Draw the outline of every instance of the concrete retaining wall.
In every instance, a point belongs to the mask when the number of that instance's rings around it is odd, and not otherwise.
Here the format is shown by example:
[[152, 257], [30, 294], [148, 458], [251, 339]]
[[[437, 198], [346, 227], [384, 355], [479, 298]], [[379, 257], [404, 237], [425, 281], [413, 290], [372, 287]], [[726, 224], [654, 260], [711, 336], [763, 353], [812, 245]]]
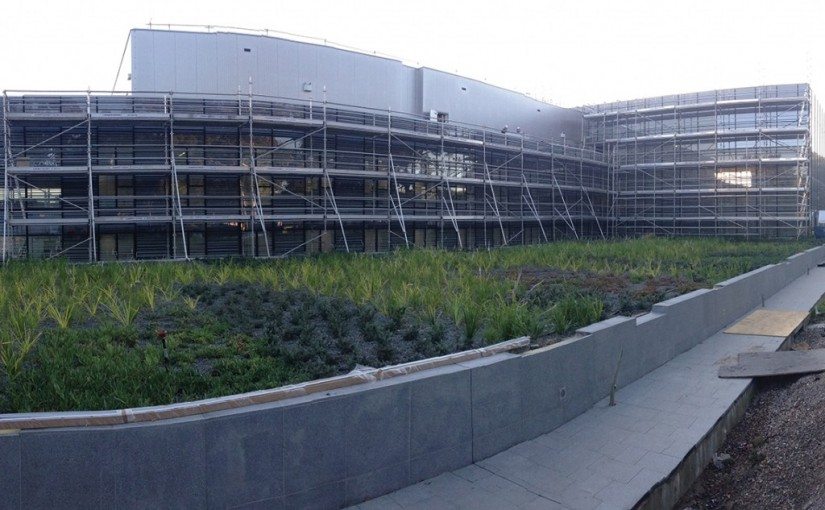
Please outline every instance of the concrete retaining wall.
[[110, 426], [0, 431], [0, 508], [131, 508], [135, 507], [238, 508], [336, 508], [368, 499], [490, 456], [520, 442], [548, 432], [590, 408], [608, 394], [618, 364], [618, 385], [631, 383], [726, 326], [825, 258], [825, 247], [818, 247], [733, 279], [655, 305], [652, 312], [636, 318], [616, 317], [580, 329], [575, 337], [547, 347], [520, 354], [505, 353], [411, 374], [286, 400], [175, 419]]

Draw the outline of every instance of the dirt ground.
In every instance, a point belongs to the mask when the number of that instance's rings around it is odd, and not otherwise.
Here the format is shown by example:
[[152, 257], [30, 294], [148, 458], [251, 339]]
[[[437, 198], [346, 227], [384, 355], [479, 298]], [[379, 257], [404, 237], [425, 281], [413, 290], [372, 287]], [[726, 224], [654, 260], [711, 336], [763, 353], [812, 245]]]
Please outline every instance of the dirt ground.
[[633, 315], [649, 311], [653, 304], [703, 287], [703, 282], [696, 282], [683, 277], [664, 275], [635, 280], [629, 274], [602, 274], [583, 270], [571, 271], [552, 268], [520, 267], [501, 273], [510, 280], [520, 282], [527, 290], [527, 298], [539, 305], [549, 305], [560, 297], [574, 290], [578, 293], [597, 296], [604, 304], [604, 317], [610, 317], [616, 315]]
[[[675, 508], [699, 510], [726, 509], [825, 509], [825, 373], [800, 376], [766, 379], [758, 383], [758, 391], [741, 422], [730, 432], [726, 441], [719, 451], [732, 457], [719, 469], [711, 463], [689, 491], [684, 495]], [[820, 316], [796, 336], [792, 348], [801, 350], [825, 348], [825, 316]]]

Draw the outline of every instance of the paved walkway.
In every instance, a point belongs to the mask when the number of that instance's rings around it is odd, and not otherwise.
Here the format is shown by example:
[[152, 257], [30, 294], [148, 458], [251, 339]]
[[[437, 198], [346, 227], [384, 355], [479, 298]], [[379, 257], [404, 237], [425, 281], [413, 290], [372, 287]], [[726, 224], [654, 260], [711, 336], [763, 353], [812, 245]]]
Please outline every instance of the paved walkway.
[[[516, 446], [475, 464], [413, 485], [357, 506], [361, 509], [447, 509], [464, 508], [476, 510], [512, 508], [529, 509], [619, 509], [632, 507], [658, 482], [668, 476], [745, 390], [751, 379], [721, 379], [717, 377], [718, 366], [740, 352], [776, 350], [784, 339], [775, 337], [730, 335], [720, 332], [617, 392], [617, 406], [609, 407], [606, 399], [576, 418], [549, 433]], [[815, 268], [766, 301], [764, 308], [809, 311], [825, 291], [825, 268]]]

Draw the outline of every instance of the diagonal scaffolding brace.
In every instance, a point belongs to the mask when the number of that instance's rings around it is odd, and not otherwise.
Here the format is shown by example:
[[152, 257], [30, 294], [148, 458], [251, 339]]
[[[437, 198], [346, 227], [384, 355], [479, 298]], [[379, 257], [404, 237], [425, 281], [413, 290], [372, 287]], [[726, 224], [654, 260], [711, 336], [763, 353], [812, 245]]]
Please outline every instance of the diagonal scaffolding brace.
[[450, 216], [451, 222], [457, 236], [459, 247], [463, 250], [463, 242], [461, 238], [461, 235], [456, 216], [456, 212], [451, 190], [451, 185], [445, 169], [442, 166], [442, 176], [443, 180], [446, 185], [448, 201], [445, 197], [443, 191], [444, 187], [442, 184], [442, 190], [441, 197], [445, 207]]
[[[257, 171], [254, 143], [252, 89], [250, 82], [248, 110], [249, 164], [251, 175], [253, 191], [252, 196], [253, 204], [253, 210], [251, 222], [254, 226], [255, 216], [257, 216], [261, 226], [267, 257], [271, 257], [270, 246], [262, 207], [259, 181]], [[257, 244], [256, 239], [253, 239], [256, 253], [257, 251]]]
[[[170, 166], [172, 182], [173, 202], [173, 216], [175, 216], [179, 223], [181, 231], [182, 246], [184, 253], [184, 259], [189, 260], [187, 237], [185, 229], [182, 207], [177, 169], [176, 158], [173, 101], [171, 92], [168, 97], [169, 126], [169, 142]], [[173, 229], [173, 241], [174, 235], [175, 222], [173, 217], [172, 225]]]
[[552, 177], [554, 184], [557, 188], [564, 207], [566, 218], [562, 218], [565, 222], [571, 229], [576, 239], [579, 239], [579, 236], [572, 218], [567, 202], [564, 197], [564, 194], [556, 177], [553, 173]]
[[[406, 247], [409, 248], [409, 239], [406, 228], [406, 222], [403, 211], [403, 204], [401, 200], [399, 186], [395, 166], [392, 155], [392, 112], [388, 108], [387, 127], [387, 144], [388, 164], [387, 173], [388, 171], [387, 194], [389, 203], [393, 210], [401, 228]], [[392, 233], [389, 219], [390, 213], [388, 207], [388, 234]], [[395, 198], [393, 195], [391, 187], [395, 190]]]
[[[322, 167], [325, 184], [325, 198], [328, 198], [331, 204], [338, 221], [345, 247], [346, 252], [350, 253], [349, 245], [344, 226], [342, 217], [338, 208], [330, 177], [327, 168], [327, 123], [328, 125], [327, 114], [326, 87], [324, 85], [323, 118], [323, 128]], [[327, 217], [326, 206], [324, 209], [324, 217]], [[324, 223], [324, 230], [326, 230], [326, 220]]]
[[493, 187], [491, 175], [486, 160], [484, 162], [484, 167], [486, 182], [490, 188], [490, 194], [492, 198], [492, 202], [490, 204], [499, 225], [502, 237], [502, 241], [506, 246], [508, 243], [507, 237], [503, 225], [496, 195], [495, 188]]
[[548, 243], [548, 238], [542, 222], [536, 205], [531, 193], [526, 177], [522, 171], [523, 191], [522, 197], [525, 201], [529, 211], [532, 213], [539, 225], [544, 241]]

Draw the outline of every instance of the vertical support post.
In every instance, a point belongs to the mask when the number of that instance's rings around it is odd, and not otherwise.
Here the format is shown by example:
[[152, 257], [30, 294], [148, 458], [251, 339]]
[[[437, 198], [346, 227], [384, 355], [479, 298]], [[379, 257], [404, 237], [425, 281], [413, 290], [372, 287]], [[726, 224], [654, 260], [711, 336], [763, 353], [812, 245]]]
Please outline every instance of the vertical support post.
[[566, 200], [564, 197], [564, 193], [555, 175], [553, 175], [553, 180], [554, 184], [558, 189], [560, 198], [564, 207], [567, 218], [566, 224], [570, 227], [574, 235], [577, 240], [579, 239], [579, 235], [574, 222], [569, 208]]
[[175, 245], [174, 240], [174, 233], [175, 215], [180, 226], [182, 245], [185, 260], [189, 260], [186, 232], [185, 230], [179, 186], [178, 176], [176, 166], [175, 132], [174, 131], [174, 110], [172, 94], [171, 91], [168, 97], [169, 132], [170, 148], [170, 167], [172, 180], [173, 196], [173, 245]]
[[[501, 218], [500, 209], [499, 211], [495, 190], [493, 186], [492, 179], [485, 157], [484, 171], [485, 169], [485, 175], [487, 179], [487, 183], [489, 184], [492, 198], [492, 207], [498, 221], [501, 233], [503, 245], [509, 245], [508, 241], [503, 225]], [[485, 193], [486, 196], [486, 190]]]
[[525, 191], [526, 191], [526, 196], [522, 195], [522, 199], [528, 201], [528, 208], [532, 213], [536, 219], [538, 223], [542, 236], [545, 242], [549, 241], [542, 223], [537, 207], [533, 198], [528, 184], [525, 177], [522, 173], [522, 177]]
[[7, 94], [4, 90], [3, 97], [3, 136], [4, 150], [3, 195], [3, 216], [2, 249], [2, 262], [4, 263], [9, 259], [8, 252], [9, 216], [9, 199], [8, 195], [9, 191], [8, 168], [11, 163], [10, 156], [10, 141], [8, 119], [8, 113], [9, 111]]
[[440, 236], [440, 242], [441, 248], [444, 248], [444, 204], [446, 203], [444, 197], [444, 170], [442, 162], [444, 155], [444, 130], [445, 122], [439, 122], [440, 143], [439, 156], [438, 154], [437, 164], [441, 179], [439, 185], [439, 190], [441, 201], [439, 204], [439, 216], [440, 222], [439, 226]]
[[89, 231], [90, 235], [89, 240], [89, 258], [90, 262], [97, 261], [96, 228], [94, 198], [91, 146], [91, 92], [87, 91], [86, 99], [87, 107], [87, 114], [86, 118], [87, 130], [87, 161], [88, 183], [88, 213]]
[[323, 92], [324, 96], [323, 101], [323, 126], [322, 169], [325, 183], [324, 204], [324, 233], [327, 229], [327, 199], [328, 199], [338, 220], [346, 252], [349, 253], [349, 247], [343, 222], [340, 212], [338, 208], [327, 166], [327, 111], [326, 86], [323, 86]]
[[527, 238], [525, 230], [524, 197], [525, 194], [526, 180], [524, 172], [524, 139], [523, 135], [519, 133], [520, 143], [519, 162], [519, 166], [521, 177], [521, 189], [520, 212], [520, 224], [522, 245], [527, 244]]
[[[261, 202], [260, 188], [256, 165], [253, 137], [253, 112], [252, 85], [250, 80], [249, 90], [248, 113], [249, 156], [250, 168], [253, 190], [253, 212], [252, 225], [254, 225], [254, 216], [257, 215], [261, 226], [266, 250], [266, 256], [271, 257], [269, 242]], [[254, 227], [252, 230], [255, 255], [257, 256], [257, 237], [254, 233]]]
[[445, 200], [442, 192], [442, 200], [444, 200], [444, 205], [451, 217], [451, 222], [456, 233], [460, 250], [463, 249], [463, 243], [457, 221], [455, 208], [451, 191], [451, 185], [447, 176], [442, 172], [443, 184], [446, 184], [447, 194], [450, 201]]
[[[390, 122], [391, 117], [388, 109], [388, 158], [387, 162], [388, 166], [387, 193], [388, 191], [388, 219], [390, 204], [399, 222], [404, 238], [406, 247], [409, 248], [409, 240], [406, 228], [406, 222], [403, 211], [403, 206], [400, 195], [399, 186], [395, 169], [391, 148], [391, 142], [392, 136]], [[391, 235], [390, 223], [388, 221], [388, 240]], [[392, 197], [391, 185], [395, 190], [395, 198]]]
[[[169, 210], [171, 219], [170, 223], [172, 236], [171, 241], [172, 259], [178, 259], [177, 234], [176, 221], [177, 217], [174, 186], [175, 188], [175, 180], [172, 174], [172, 167], [173, 147], [171, 144], [171, 134], [173, 130], [170, 124], [164, 132], [164, 147], [165, 163], [169, 166], [170, 174], [170, 178], [167, 196], [165, 202], [165, 207]], [[164, 95], [163, 100], [163, 109], [164, 115], [169, 116], [169, 103], [170, 99], [169, 95]]]
[[321, 186], [323, 193], [322, 203], [323, 211], [323, 222], [322, 237], [320, 242], [321, 246], [321, 251], [323, 251], [323, 244], [324, 240], [323, 235], [328, 231], [328, 198], [326, 190], [327, 183], [326, 179], [327, 173], [327, 127], [326, 90], [324, 85], [323, 89], [322, 106], [322, 146], [321, 157], [322, 177]]
[[486, 158], [486, 143], [487, 135], [486, 131], [482, 131], [482, 145], [483, 167], [485, 170], [482, 176], [483, 183], [482, 188], [483, 225], [484, 247], [489, 249], [488, 239], [487, 216], [487, 208], [486, 191], [487, 187]]
[[[718, 112], [719, 95], [717, 90], [714, 99], [714, 132], [713, 155], [713, 175], [714, 185], [713, 204], [714, 224], [713, 235], [719, 236], [719, 186], [718, 171], [719, 153], [718, 142], [719, 120], [719, 110]], [[759, 154], [759, 148], [757, 148], [757, 157], [761, 157]]]
[[[641, 213], [639, 203], [639, 186], [640, 170], [638, 164], [638, 141], [634, 136], [633, 147], [633, 162], [634, 184], [634, 195], [633, 199], [634, 205], [633, 228], [633, 235], [636, 236], [640, 235], [639, 228], [639, 218]], [[637, 127], [636, 118], [634, 114], [634, 121], [633, 130], [635, 134]], [[620, 137], [617, 130], [617, 146], [620, 142], [621, 137]], [[649, 195], [651, 201], [655, 201], [655, 195]], [[619, 121], [619, 112], [617, 112], [617, 126]]]
[[392, 137], [391, 126], [392, 118], [391, 109], [388, 107], [387, 116], [387, 198], [387, 245], [388, 251], [391, 251], [392, 238], [391, 221], [391, 217], [393, 204], [390, 186], [391, 186], [391, 181], [392, 161], [391, 156], [392, 152]]
[[[583, 157], [578, 158], [579, 166], [578, 179], [580, 184], [579, 199], [579, 225], [580, 231], [584, 235], [584, 204], [585, 196], [589, 200], [589, 195], [586, 195], [586, 193], [583, 181], [584, 170], [583, 163]], [[565, 152], [566, 150], [566, 137], [565, 139]], [[592, 209], [592, 202], [591, 207]]]
[[676, 134], [680, 131], [678, 111], [675, 107], [673, 116], [674, 124], [673, 151], [673, 174], [672, 178], [673, 186], [673, 194], [672, 201], [673, 199], [672, 212], [672, 228], [673, 230], [672, 235], [677, 235], [677, 176], [677, 172], [679, 168], [677, 161], [678, 154], [677, 151], [677, 138]]
[[[441, 179], [440, 187], [441, 189], [441, 198], [443, 207], [441, 217], [442, 243], [442, 248], [444, 241], [443, 233], [444, 229], [444, 210], [450, 215], [450, 220], [456, 233], [459, 248], [463, 250], [463, 242], [461, 238], [461, 233], [457, 221], [455, 208], [449, 178], [447, 174], [448, 170], [446, 162], [446, 154], [444, 148], [444, 136], [443, 131], [444, 123], [441, 123], [441, 146], [438, 160]], [[447, 196], [444, 195], [445, 186]]]
[[[550, 194], [552, 217], [552, 240], [555, 241], [557, 228], [556, 227], [556, 209], [555, 190], [551, 187]], [[551, 164], [550, 173], [551, 181], [555, 181], [555, 154], [552, 144], [551, 147]]]
[[[757, 155], [757, 172], [753, 179], [758, 187], [757, 209], [758, 219], [758, 229], [760, 237], [764, 235], [763, 215], [764, 211], [762, 190], [764, 186], [762, 164], [762, 158]], [[762, 138], [763, 128], [765, 127], [763, 118], [761, 97], [757, 99], [757, 117], [756, 121], [757, 133], [757, 151], [759, 151], [762, 145]]]

